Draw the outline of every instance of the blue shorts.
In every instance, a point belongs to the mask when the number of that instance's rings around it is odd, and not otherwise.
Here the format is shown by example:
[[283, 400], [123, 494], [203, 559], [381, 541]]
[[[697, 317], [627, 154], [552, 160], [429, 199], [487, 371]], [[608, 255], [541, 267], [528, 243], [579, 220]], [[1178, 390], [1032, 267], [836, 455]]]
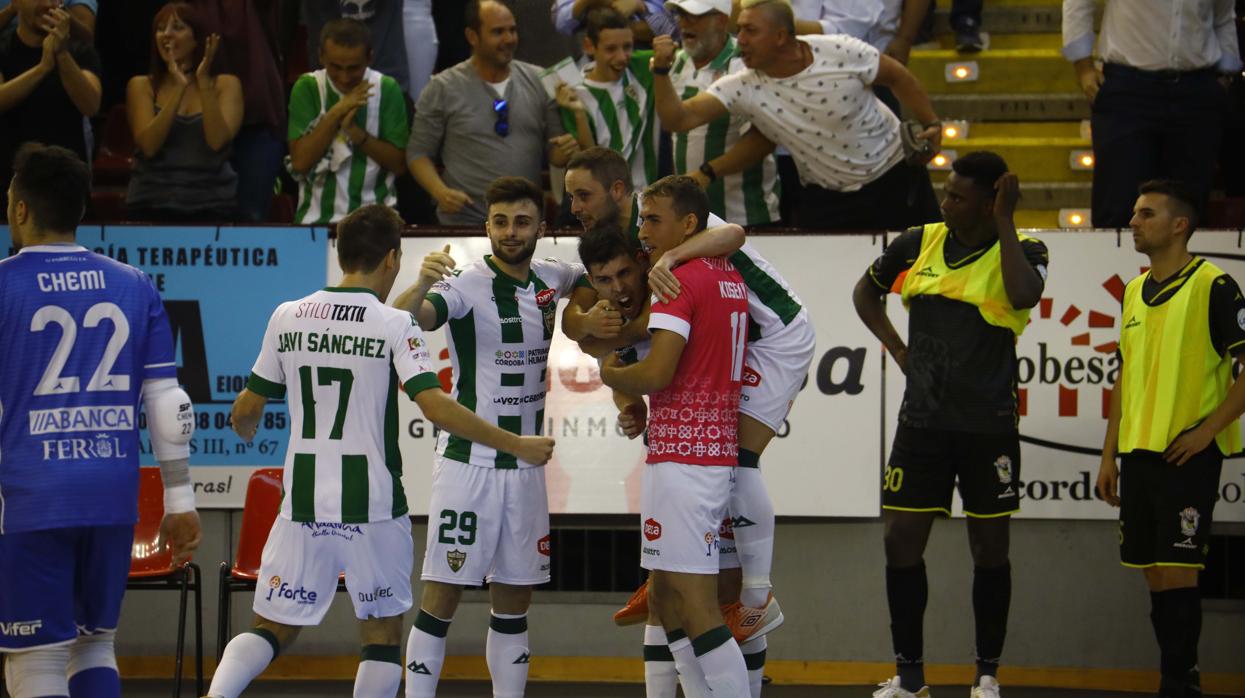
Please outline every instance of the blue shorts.
[[70, 642], [80, 635], [116, 629], [130, 566], [133, 525], [50, 529], [0, 535], [0, 626], [0, 652], [19, 651]]

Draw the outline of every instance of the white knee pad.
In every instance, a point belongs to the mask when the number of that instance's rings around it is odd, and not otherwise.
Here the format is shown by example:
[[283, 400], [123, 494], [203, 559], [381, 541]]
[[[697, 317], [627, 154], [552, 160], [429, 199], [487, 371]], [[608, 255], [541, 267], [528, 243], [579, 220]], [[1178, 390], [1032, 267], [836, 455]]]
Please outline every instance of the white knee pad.
[[760, 469], [741, 467], [735, 471], [736, 480], [730, 499], [730, 513], [734, 521], [733, 530], [742, 573], [742, 586], [746, 588], [770, 588], [775, 526], [775, 512]]
[[68, 645], [34, 649], [5, 655], [5, 677], [7, 688], [12, 698], [38, 698], [46, 696], [68, 696], [69, 692], [66, 668], [71, 653]]
[[81, 635], [69, 648], [68, 664], [66, 674], [69, 678], [88, 669], [103, 668], [117, 669], [114, 645], [115, 631], [102, 631], [91, 635]]

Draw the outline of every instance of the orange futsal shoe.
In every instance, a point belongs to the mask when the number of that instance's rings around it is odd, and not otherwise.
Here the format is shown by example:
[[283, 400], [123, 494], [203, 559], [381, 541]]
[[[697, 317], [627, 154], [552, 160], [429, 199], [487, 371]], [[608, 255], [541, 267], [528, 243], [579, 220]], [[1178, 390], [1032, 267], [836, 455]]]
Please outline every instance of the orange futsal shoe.
[[619, 626], [628, 626], [644, 622], [648, 618], [649, 610], [647, 597], [648, 589], [648, 583], [647, 578], [634, 593], [624, 606], [613, 615], [614, 622]]
[[770, 632], [780, 626], [784, 620], [781, 608], [771, 592], [764, 608], [754, 608], [746, 606], [737, 601], [721, 608], [726, 625], [732, 633], [737, 643], [742, 644], [747, 641], [758, 638]]

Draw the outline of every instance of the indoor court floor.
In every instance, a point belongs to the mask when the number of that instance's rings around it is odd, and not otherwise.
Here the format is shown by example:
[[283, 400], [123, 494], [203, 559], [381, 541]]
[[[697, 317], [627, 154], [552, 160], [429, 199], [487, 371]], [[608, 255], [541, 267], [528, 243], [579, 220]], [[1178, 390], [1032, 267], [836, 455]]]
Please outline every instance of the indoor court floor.
[[[644, 686], [637, 684], [601, 684], [531, 683], [527, 691], [527, 698], [644, 698]], [[288, 682], [257, 682], [243, 696], [258, 698], [296, 696], [303, 698], [338, 698], [351, 695], [351, 684], [347, 682]], [[876, 686], [767, 686], [763, 694], [768, 698], [869, 698]], [[1110, 692], [1031, 688], [1004, 688], [1006, 698], [1135, 698], [1149, 694], [1130, 692]], [[487, 698], [492, 695], [488, 683], [451, 681], [440, 684], [438, 695], [447, 698]], [[166, 681], [126, 681], [121, 693], [128, 698], [152, 698], [168, 696], [170, 684]], [[931, 698], [962, 698], [970, 693], [967, 686], [938, 686], [931, 689]], [[193, 685], [187, 682], [183, 696], [193, 696]]]

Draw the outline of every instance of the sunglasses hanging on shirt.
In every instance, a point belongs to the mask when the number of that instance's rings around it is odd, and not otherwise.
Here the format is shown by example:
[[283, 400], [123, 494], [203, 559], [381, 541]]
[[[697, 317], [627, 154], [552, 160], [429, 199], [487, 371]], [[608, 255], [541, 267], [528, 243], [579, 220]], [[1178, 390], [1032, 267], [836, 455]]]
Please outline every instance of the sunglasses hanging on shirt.
[[507, 100], [503, 99], [493, 99], [493, 109], [496, 120], [494, 126], [494, 132], [499, 136], [504, 138], [508, 136], [509, 130], [509, 108]]

